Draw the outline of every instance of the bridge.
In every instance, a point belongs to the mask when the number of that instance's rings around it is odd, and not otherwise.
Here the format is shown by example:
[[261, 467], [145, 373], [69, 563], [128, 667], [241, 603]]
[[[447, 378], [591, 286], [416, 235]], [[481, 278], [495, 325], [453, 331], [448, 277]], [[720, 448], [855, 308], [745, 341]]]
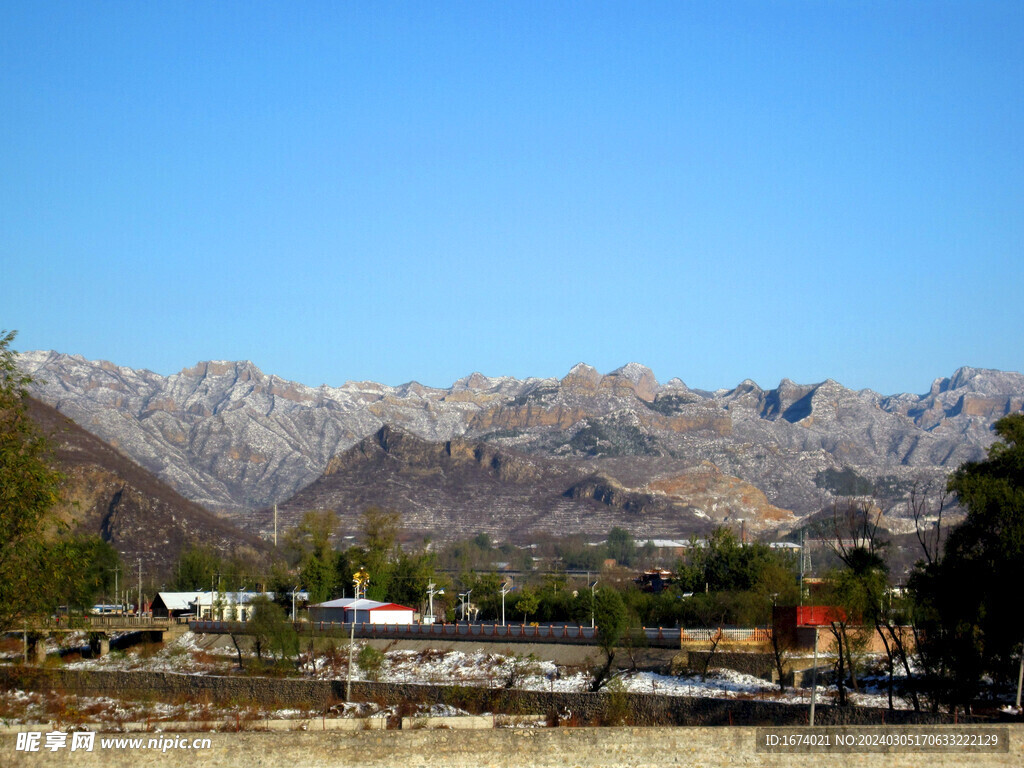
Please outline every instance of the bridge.
[[128, 615], [103, 615], [99, 616], [84, 615], [80, 616], [61, 616], [36, 619], [28, 622], [14, 631], [23, 633], [25, 645], [25, 657], [40, 664], [45, 658], [45, 638], [57, 634], [88, 632], [90, 646], [94, 655], [101, 656], [109, 652], [111, 635], [126, 633], [146, 633], [151, 640], [162, 642], [169, 638], [182, 634], [189, 629], [187, 621], [174, 618]]

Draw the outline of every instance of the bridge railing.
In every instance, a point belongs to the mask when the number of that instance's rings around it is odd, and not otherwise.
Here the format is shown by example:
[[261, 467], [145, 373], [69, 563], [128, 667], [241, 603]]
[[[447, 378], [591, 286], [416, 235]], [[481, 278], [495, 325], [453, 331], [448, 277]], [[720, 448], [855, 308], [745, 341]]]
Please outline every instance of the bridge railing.
[[33, 626], [40, 629], [51, 629], [55, 630], [78, 629], [86, 630], [93, 629], [166, 629], [172, 621], [164, 618], [155, 618], [151, 616], [105, 615], [98, 616], [92, 615], [61, 615], [41, 618], [32, 622]]
[[[576, 625], [491, 624], [486, 623], [383, 624], [357, 623], [354, 629], [355, 635], [360, 638], [419, 639], [439, 638], [460, 639], [480, 638], [516, 642], [578, 644], [596, 644], [599, 640], [600, 629]], [[634, 640], [641, 638], [651, 646], [679, 647], [680, 630], [671, 628], [648, 627], [636, 630]], [[348, 623], [321, 621], [295, 622], [294, 626], [297, 632], [330, 635], [350, 635], [354, 628]], [[191, 631], [203, 633], [232, 633], [245, 634], [247, 630], [244, 622], [189, 620]]]
[[771, 638], [771, 630], [767, 628], [690, 628], [681, 630], [680, 638], [681, 642], [711, 643], [717, 641], [732, 643], [739, 643], [760, 644], [770, 642]]

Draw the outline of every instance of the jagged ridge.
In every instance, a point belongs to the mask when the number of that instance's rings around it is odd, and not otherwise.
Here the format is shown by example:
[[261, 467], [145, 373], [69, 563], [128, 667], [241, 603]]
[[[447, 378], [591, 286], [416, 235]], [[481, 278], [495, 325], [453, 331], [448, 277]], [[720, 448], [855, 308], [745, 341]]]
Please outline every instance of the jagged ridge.
[[979, 458], [992, 441], [991, 424], [998, 416], [1024, 408], [1024, 378], [1021, 374], [965, 368], [935, 382], [927, 394], [883, 396], [869, 390], [853, 391], [832, 380], [805, 386], [785, 380], [769, 391], [748, 380], [732, 389], [711, 392], [689, 389], [679, 378], [661, 386], [648, 368], [632, 363], [606, 375], [580, 363], [561, 379], [491, 378], [475, 372], [445, 390], [411, 383], [396, 388], [368, 382], [313, 388], [265, 375], [249, 362], [206, 362], [169, 377], [55, 353], [37, 352], [22, 355], [21, 367], [47, 383], [37, 385], [34, 393], [159, 476], [188, 497], [209, 508], [245, 512], [285, 500], [318, 478], [333, 458], [389, 424], [427, 441], [469, 440], [514, 450], [520, 454], [584, 462], [589, 473], [602, 472], [633, 488], [687, 471], [707, 460], [728, 475], [763, 490], [772, 505], [806, 515], [841, 490], [828, 479], [848, 470], [885, 495], [891, 507], [914, 478], [942, 473], [964, 461]]

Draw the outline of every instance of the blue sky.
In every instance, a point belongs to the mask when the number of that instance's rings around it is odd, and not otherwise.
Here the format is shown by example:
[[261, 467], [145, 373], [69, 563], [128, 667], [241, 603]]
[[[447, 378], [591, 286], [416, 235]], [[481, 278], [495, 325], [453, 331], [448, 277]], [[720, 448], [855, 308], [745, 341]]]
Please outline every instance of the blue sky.
[[53, 349], [169, 374], [203, 359], [251, 359], [265, 371], [313, 385], [366, 379], [445, 386], [464, 374], [560, 376], [581, 360], [605, 372], [633, 360], [649, 365], [662, 382], [677, 376], [696, 388], [731, 387], [746, 377], [770, 387], [786, 376], [805, 384], [831, 377], [854, 388], [919, 392], [960, 365], [1024, 370], [1022, 248], [1024, 197], [1024, 2], [960, 2], [218, 3], [42, 3], [6, 1], [0, 16], [0, 327], [18, 329], [17, 349]]

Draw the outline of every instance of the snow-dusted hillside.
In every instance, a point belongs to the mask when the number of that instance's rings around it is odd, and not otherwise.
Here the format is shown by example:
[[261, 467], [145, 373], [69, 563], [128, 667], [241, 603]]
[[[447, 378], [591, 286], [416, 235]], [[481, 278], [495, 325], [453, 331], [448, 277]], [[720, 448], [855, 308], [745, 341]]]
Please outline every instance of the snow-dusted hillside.
[[494, 378], [474, 373], [441, 390], [411, 383], [396, 387], [364, 382], [314, 388], [265, 374], [249, 362], [204, 362], [169, 377], [53, 352], [31, 352], [21, 355], [20, 366], [37, 379], [33, 393], [150, 470], [187, 497], [210, 508], [243, 512], [286, 500], [321, 475], [332, 458], [388, 423], [430, 442], [466, 437], [542, 456], [576, 461], [638, 489], [708, 463], [724, 474], [762, 490], [771, 504], [803, 515], [818, 508], [835, 494], [873, 486], [893, 499], [916, 478], [934, 476], [981, 455], [992, 440], [991, 425], [998, 417], [1024, 408], [1024, 375], [965, 367], [935, 382], [927, 394], [883, 396], [869, 390], [853, 391], [832, 380], [805, 386], [785, 380], [769, 391], [750, 381], [714, 393], [689, 389], [679, 378], [661, 386], [650, 370], [633, 362], [604, 376], [587, 365], [577, 365], [562, 380]]

